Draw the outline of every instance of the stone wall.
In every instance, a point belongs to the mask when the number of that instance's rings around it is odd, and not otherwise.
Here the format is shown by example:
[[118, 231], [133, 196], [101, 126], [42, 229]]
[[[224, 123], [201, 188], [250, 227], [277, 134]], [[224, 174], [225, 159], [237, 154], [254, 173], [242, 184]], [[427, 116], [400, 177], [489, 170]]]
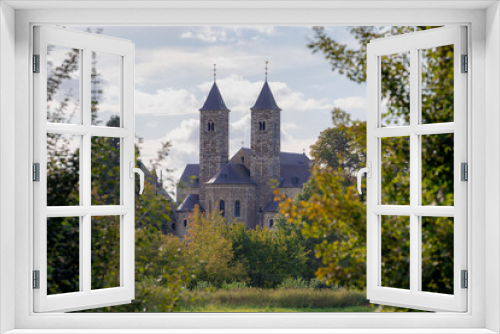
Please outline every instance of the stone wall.
[[[200, 187], [203, 188], [205, 183], [211, 179], [228, 161], [229, 157], [229, 111], [217, 110], [205, 110], [200, 113], [200, 138], [199, 153], [200, 173], [199, 177]], [[200, 200], [203, 206], [205, 204], [204, 191], [200, 191]], [[214, 130], [209, 130], [208, 123], [214, 123]]]
[[[258, 186], [256, 198], [256, 203], [257, 215], [273, 198], [273, 183], [279, 182], [280, 174], [280, 110], [256, 109], [251, 110], [251, 148], [252, 152], [251, 167], [251, 177], [257, 182]], [[259, 218], [259, 224], [262, 224], [262, 218]], [[260, 125], [265, 123], [265, 129]]]
[[174, 232], [175, 235], [182, 239], [184, 239], [186, 235], [187, 231], [187, 225], [188, 227], [190, 213], [188, 212], [179, 212], [178, 214], [178, 218], [175, 223], [176, 228]]
[[[225, 217], [229, 222], [235, 220], [245, 224], [246, 229], [255, 228], [255, 206], [256, 186], [249, 184], [244, 184], [240, 185], [234, 184], [209, 184], [205, 186], [205, 198], [207, 205], [205, 208], [208, 211], [219, 210], [220, 201], [223, 200], [225, 204]], [[240, 200], [240, 217], [235, 217], [235, 201]]]

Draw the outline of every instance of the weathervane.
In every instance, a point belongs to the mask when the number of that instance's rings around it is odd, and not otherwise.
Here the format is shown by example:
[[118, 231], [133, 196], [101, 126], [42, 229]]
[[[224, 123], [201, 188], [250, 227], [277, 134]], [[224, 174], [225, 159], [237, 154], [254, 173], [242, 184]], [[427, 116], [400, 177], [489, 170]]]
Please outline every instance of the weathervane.
[[265, 66], [265, 81], [267, 82], [268, 66], [269, 61], [267, 60], [266, 59]]
[[214, 68], [213, 70], [214, 72], [214, 83], [216, 80], [216, 64], [213, 64]]

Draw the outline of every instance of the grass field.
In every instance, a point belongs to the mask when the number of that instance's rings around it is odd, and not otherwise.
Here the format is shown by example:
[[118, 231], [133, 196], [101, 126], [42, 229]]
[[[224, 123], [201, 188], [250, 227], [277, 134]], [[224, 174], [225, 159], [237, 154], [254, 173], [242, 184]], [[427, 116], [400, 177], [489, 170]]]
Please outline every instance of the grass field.
[[235, 289], [227, 290], [222, 289], [209, 291], [195, 291], [191, 292], [192, 301], [188, 302], [184, 302], [181, 306], [181, 312], [373, 312], [375, 309], [367, 302], [365, 291], [359, 291], [340, 289], [283, 288], [275, 289], [264, 289], [244, 287]]
[[375, 309], [371, 306], [359, 306], [340, 308], [297, 308], [267, 307], [235, 307], [221, 306], [209, 305], [205, 307], [199, 307], [182, 309], [181, 312], [211, 312], [215, 313], [220, 312], [246, 313], [251, 312], [281, 312], [285, 313], [294, 312], [362, 312], [374, 312]]

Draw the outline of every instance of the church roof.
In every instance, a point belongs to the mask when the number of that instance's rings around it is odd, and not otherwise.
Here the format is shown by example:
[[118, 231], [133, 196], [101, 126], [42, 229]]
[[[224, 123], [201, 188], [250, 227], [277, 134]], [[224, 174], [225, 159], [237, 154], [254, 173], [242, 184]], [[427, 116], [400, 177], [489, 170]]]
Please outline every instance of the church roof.
[[[301, 188], [306, 181], [310, 178], [310, 168], [309, 166], [310, 160], [306, 155], [300, 153], [280, 152], [280, 179], [279, 187], [286, 188]], [[227, 163], [225, 167], [214, 176], [208, 183], [213, 184], [257, 184], [250, 176], [250, 171], [246, 168], [244, 164], [234, 163]], [[186, 187], [199, 188], [199, 164], [188, 164], [185, 169], [180, 179], [180, 185]], [[250, 148], [240, 148], [251, 156], [252, 152]]]
[[229, 111], [225, 104], [217, 85], [215, 81], [214, 82], [205, 102], [203, 106], [199, 111], [212, 110], [218, 110]]
[[196, 205], [198, 205], [201, 211], [205, 211], [203, 207], [199, 201], [199, 195], [197, 194], [189, 194], [180, 205], [177, 210], [177, 211], [182, 212], [190, 212], [194, 210]]
[[244, 164], [234, 163], [227, 163], [213, 178], [208, 181], [208, 184], [247, 184], [256, 185], [256, 183], [250, 176], [250, 172]]
[[278, 212], [279, 210], [279, 202], [274, 200], [272, 200], [270, 201], [263, 210], [265, 212]]
[[267, 80], [266, 80], [259, 95], [255, 104], [251, 109], [251, 110], [256, 109], [265, 109], [276, 110], [280, 111], [281, 110], [276, 103], [276, 102], [269, 86]]
[[199, 188], [199, 164], [187, 164], [180, 178], [179, 183], [181, 187], [198, 188]]

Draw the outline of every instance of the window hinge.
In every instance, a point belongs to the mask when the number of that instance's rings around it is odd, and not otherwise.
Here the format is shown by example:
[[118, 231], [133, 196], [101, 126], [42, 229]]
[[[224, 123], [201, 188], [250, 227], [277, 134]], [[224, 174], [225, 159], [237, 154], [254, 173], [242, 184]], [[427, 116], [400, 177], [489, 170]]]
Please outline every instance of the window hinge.
[[33, 69], [33, 73], [40, 73], [40, 55], [36, 54], [34, 55], [33, 56], [33, 65], [32, 63]]
[[38, 182], [40, 181], [40, 164], [38, 163], [34, 163], [33, 166], [33, 181]]
[[468, 73], [468, 55], [461, 55], [461, 73]]
[[467, 289], [468, 287], [468, 271], [466, 270], [461, 270], [461, 288], [463, 289]]
[[461, 181], [468, 181], [468, 164], [466, 163], [461, 163]]
[[33, 289], [40, 289], [40, 271], [38, 270], [34, 270], [33, 273], [33, 286], [32, 284]]

